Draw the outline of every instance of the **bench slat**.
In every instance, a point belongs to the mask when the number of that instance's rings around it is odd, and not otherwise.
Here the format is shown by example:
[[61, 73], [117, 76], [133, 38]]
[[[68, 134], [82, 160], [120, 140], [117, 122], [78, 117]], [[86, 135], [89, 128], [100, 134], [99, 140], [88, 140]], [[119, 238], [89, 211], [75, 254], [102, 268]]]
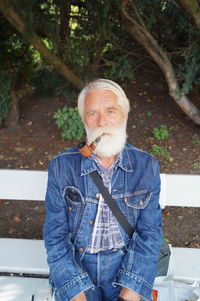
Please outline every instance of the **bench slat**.
[[174, 278], [176, 280], [183, 280], [196, 281], [200, 281], [200, 249], [198, 248], [187, 248], [173, 247], [172, 250], [172, 258], [173, 262]]
[[200, 207], [200, 175], [193, 175], [171, 174], [161, 174], [161, 195], [160, 199], [161, 207], [163, 208], [166, 206], [183, 206], [196, 207]]
[[[47, 181], [47, 171], [29, 170], [0, 169], [0, 199], [19, 200], [38, 200], [43, 201], [45, 197]], [[162, 209], [166, 206], [181, 206], [200, 207], [200, 195], [199, 191], [200, 185], [200, 175], [161, 174], [161, 189], [160, 202]]]
[[30, 200], [41, 201], [45, 199], [45, 195], [47, 182], [47, 171], [29, 170], [20, 170], [4, 169], [0, 169], [0, 199], [19, 200]]
[[[41, 240], [15, 239], [2, 238], [0, 241], [0, 272], [21, 273], [39, 274], [44, 275], [48, 275], [49, 271], [46, 259], [46, 253], [44, 247], [44, 242]], [[174, 279], [184, 279], [192, 281], [200, 281], [200, 249], [196, 248], [186, 248], [172, 247], [172, 260]]]
[[2, 238], [0, 240], [0, 272], [17, 273], [39, 274], [44, 275], [48, 275], [49, 269], [47, 263], [47, 258], [43, 240], [22, 239]]
[[51, 299], [51, 293], [49, 287], [48, 279], [29, 278], [15, 277], [6, 277], [2, 276], [1, 278], [0, 276], [0, 300], [3, 301], [31, 301], [32, 299], [33, 294], [34, 296], [34, 301], [50, 301]]

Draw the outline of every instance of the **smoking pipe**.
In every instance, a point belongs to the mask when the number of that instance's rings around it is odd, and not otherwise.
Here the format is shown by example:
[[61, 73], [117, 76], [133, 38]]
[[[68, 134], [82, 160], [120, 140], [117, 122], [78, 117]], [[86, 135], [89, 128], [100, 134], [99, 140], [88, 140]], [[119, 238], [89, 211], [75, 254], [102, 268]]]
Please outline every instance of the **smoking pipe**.
[[78, 147], [78, 148], [80, 152], [84, 157], [88, 157], [92, 154], [95, 149], [97, 144], [100, 140], [102, 135], [97, 138], [89, 145], [84, 141], [79, 144]]

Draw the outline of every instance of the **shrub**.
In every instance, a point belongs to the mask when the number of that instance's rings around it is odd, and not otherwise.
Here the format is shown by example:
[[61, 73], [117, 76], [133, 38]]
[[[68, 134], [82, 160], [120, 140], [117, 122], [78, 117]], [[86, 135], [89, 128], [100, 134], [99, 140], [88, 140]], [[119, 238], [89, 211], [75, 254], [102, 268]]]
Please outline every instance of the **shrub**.
[[166, 126], [162, 125], [158, 128], [153, 128], [152, 132], [155, 139], [158, 140], [163, 140], [167, 138], [170, 134], [168, 128]]
[[11, 96], [10, 92], [11, 86], [11, 78], [6, 78], [1, 75], [0, 76], [0, 123], [4, 120], [8, 113], [11, 105]]
[[58, 109], [58, 111], [54, 113], [53, 117], [58, 128], [61, 129], [61, 137], [64, 139], [73, 139], [80, 140], [84, 135], [84, 127], [79, 115], [77, 107], [73, 108], [66, 105], [62, 109]]
[[165, 150], [164, 147], [160, 146], [155, 144], [156, 145], [152, 145], [151, 147], [152, 149], [151, 153], [156, 157], [163, 157], [169, 161], [172, 162], [173, 160], [173, 158], [170, 153]]

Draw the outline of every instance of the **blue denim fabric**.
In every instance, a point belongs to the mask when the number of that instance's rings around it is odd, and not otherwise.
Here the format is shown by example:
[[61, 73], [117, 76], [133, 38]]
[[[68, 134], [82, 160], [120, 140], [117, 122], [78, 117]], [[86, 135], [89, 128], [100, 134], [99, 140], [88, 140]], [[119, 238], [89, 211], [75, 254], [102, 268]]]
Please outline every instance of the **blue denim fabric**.
[[95, 254], [85, 253], [80, 262], [80, 254], [81, 253], [77, 252], [77, 262], [85, 268], [89, 275], [95, 287], [90, 289], [85, 292], [88, 301], [116, 301], [121, 289], [120, 286], [113, 286], [113, 281], [117, 272], [121, 265], [122, 259], [125, 253], [120, 249], [113, 250], [101, 251]]
[[[83, 262], [88, 258], [87, 249], [88, 245], [97, 212], [99, 193], [89, 174], [96, 166], [92, 160], [81, 155], [77, 148], [73, 148], [60, 154], [50, 162], [48, 174], [48, 184], [46, 196], [46, 217], [44, 227], [44, 239], [48, 257], [48, 262], [50, 269], [50, 280], [54, 293], [56, 301], [69, 301], [82, 291], [91, 294], [92, 288], [99, 294], [102, 289], [94, 279], [93, 274], [97, 264], [93, 263], [90, 268]], [[115, 271], [111, 273], [111, 279], [105, 281], [114, 289], [111, 293], [115, 294], [123, 285], [142, 296], [142, 300], [150, 300], [151, 293], [156, 271], [158, 254], [162, 243], [162, 218], [159, 203], [160, 181], [159, 165], [155, 158], [127, 143], [119, 161], [114, 170], [111, 183], [111, 194], [125, 216], [136, 230], [131, 240], [119, 225], [126, 248], [126, 252], [120, 259]], [[101, 272], [101, 279], [107, 276], [107, 266], [102, 263]], [[109, 256], [111, 264], [115, 255], [119, 253], [114, 252]], [[108, 296], [108, 300], [114, 301], [115, 297]], [[99, 254], [89, 254], [95, 258]]]

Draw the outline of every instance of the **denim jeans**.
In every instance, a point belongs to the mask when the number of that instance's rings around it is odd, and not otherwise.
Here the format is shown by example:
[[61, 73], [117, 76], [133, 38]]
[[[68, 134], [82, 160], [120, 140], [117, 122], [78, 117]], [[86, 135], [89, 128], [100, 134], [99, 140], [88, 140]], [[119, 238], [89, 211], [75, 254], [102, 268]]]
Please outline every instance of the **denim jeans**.
[[119, 268], [120, 268], [125, 248], [121, 249], [109, 250], [99, 252], [96, 254], [85, 253], [81, 261], [81, 264], [84, 270], [86, 270], [90, 277], [95, 287], [91, 288], [85, 292], [86, 297], [88, 301], [116, 301], [121, 289], [121, 286], [114, 286], [112, 283]]

